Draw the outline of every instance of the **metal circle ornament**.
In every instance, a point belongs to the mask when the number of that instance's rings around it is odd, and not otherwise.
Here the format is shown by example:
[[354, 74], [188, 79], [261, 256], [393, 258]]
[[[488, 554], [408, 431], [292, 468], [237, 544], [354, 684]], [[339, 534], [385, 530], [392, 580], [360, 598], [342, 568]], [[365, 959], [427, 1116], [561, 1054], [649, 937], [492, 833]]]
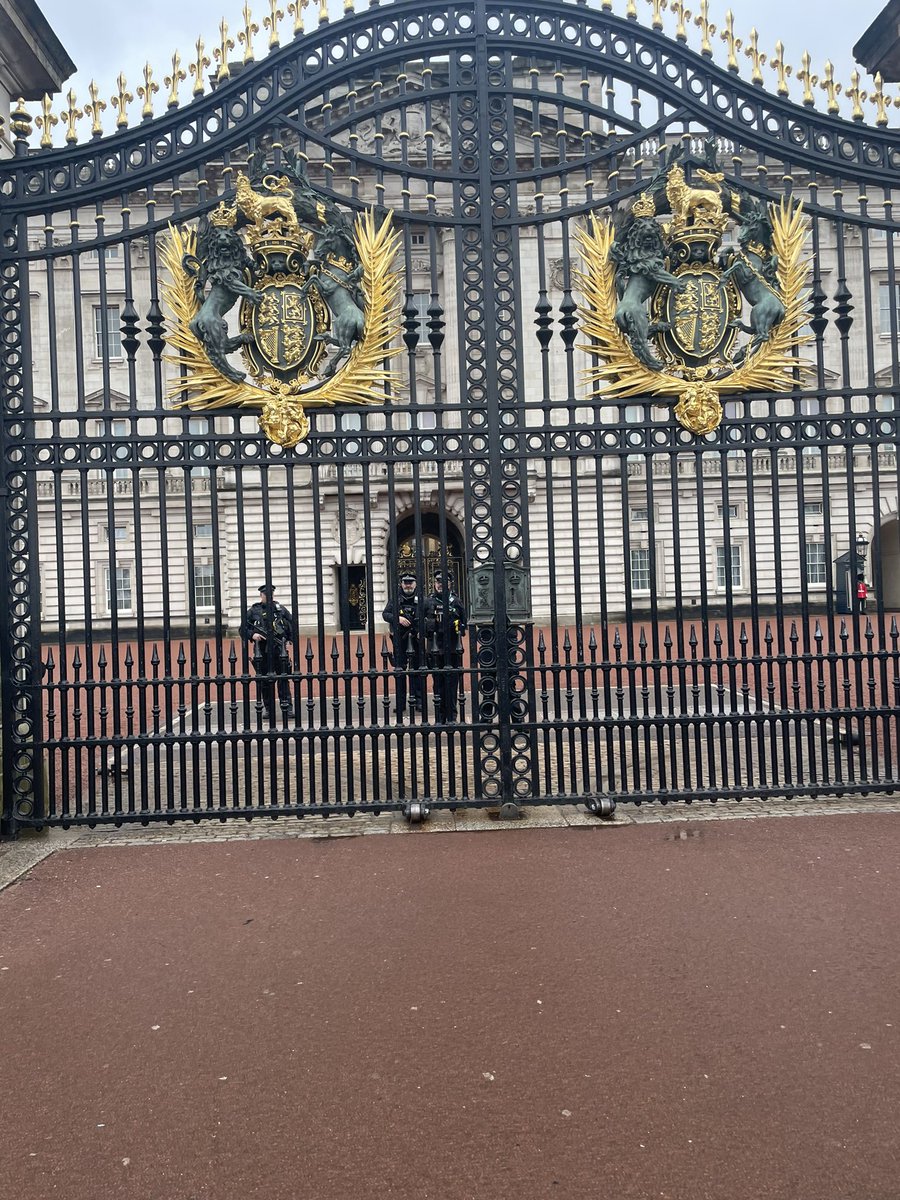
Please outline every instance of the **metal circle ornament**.
[[[675, 402], [674, 414], [681, 425], [699, 437], [712, 433], [722, 421], [722, 395], [793, 389], [811, 368], [796, 353], [812, 336], [801, 331], [809, 319], [808, 261], [802, 253], [808, 225], [800, 204], [784, 197], [778, 204], [758, 202], [717, 169], [715, 144], [709, 141], [703, 159], [684, 155], [682, 147], [661, 156], [660, 168], [628, 212], [616, 224], [591, 213], [588, 227], [576, 231], [585, 264], [577, 277], [585, 301], [579, 309], [580, 327], [590, 343], [581, 347], [596, 361], [584, 376], [604, 399], [671, 397]], [[722, 247], [723, 237], [730, 225], [737, 228], [736, 246]]]
[[[170, 316], [166, 324], [167, 360], [179, 368], [179, 375], [168, 390], [177, 405], [202, 410], [244, 407], [261, 409], [260, 428], [269, 440], [289, 449], [307, 437], [311, 426], [304, 410], [313, 407], [357, 406], [383, 402], [385, 386], [396, 379], [384, 363], [401, 351], [392, 347], [402, 330], [399, 297], [402, 282], [393, 265], [400, 243], [389, 213], [379, 225], [369, 210], [352, 220], [311, 185], [301, 161], [289, 154], [277, 172], [260, 161], [251, 161], [248, 175], [238, 171], [234, 202], [221, 202], [196, 228], [171, 226], [160, 256], [170, 278], [161, 289]], [[226, 316], [238, 305], [238, 330], [230, 333]], [[243, 370], [231, 356], [240, 353]]]

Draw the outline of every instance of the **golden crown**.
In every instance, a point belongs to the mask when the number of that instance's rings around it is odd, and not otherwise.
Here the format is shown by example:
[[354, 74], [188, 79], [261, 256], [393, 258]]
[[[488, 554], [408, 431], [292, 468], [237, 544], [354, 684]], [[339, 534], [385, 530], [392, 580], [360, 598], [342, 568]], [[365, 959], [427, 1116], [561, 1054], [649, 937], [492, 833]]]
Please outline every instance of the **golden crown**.
[[210, 214], [209, 220], [212, 225], [223, 228], [235, 228], [237, 217], [237, 210], [235, 206], [226, 206], [224, 201], [219, 203], [218, 207]]

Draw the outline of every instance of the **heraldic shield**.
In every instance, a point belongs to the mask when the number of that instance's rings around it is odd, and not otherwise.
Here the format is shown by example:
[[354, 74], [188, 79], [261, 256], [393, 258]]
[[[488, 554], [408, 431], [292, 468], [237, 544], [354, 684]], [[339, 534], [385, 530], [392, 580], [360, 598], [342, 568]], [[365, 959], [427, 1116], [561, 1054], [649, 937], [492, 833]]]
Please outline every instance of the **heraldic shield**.
[[[303, 163], [289, 154], [276, 170], [252, 159], [247, 174], [238, 171], [233, 203], [221, 202], [196, 228], [172, 226], [162, 256], [171, 280], [162, 290], [171, 316], [167, 326], [168, 360], [180, 367], [180, 377], [170, 386], [169, 397], [190, 408], [258, 407], [261, 430], [273, 441], [288, 448], [303, 440], [310, 430], [304, 407], [379, 403], [393, 374], [383, 364], [400, 350], [392, 347], [401, 329], [399, 301], [401, 281], [393, 266], [400, 238], [392, 229], [390, 213], [378, 226], [370, 210], [352, 220], [309, 182]], [[239, 301], [237, 330], [230, 331], [226, 317]], [[230, 358], [239, 351], [245, 371]]]
[[[624, 216], [602, 222], [592, 215], [589, 228], [578, 232], [586, 266], [578, 276], [586, 303], [580, 308], [581, 328], [592, 342], [582, 348], [602, 361], [585, 374], [609, 398], [673, 396], [677, 420], [697, 436], [711, 433], [722, 420], [721, 394], [789, 390], [801, 381], [809, 367], [796, 352], [811, 336], [801, 331], [808, 320], [807, 262], [802, 254], [807, 224], [800, 205], [786, 199], [777, 205], [755, 200], [717, 169], [715, 143], [708, 142], [702, 160], [683, 155], [682, 147], [662, 152], [660, 169]], [[736, 244], [722, 246], [727, 227], [736, 226]], [[688, 182], [688, 170], [700, 186]]]

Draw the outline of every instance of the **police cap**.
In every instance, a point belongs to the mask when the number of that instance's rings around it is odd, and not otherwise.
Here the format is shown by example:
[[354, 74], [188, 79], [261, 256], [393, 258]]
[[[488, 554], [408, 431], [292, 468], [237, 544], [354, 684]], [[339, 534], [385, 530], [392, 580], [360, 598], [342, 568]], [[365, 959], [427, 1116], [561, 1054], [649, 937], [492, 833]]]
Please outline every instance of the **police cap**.
[[409, 572], [403, 572], [400, 576], [400, 583], [416, 582], [416, 576]]
[[259, 586], [258, 592], [263, 593], [270, 595], [275, 591], [275, 586], [269, 583], [265, 583]]

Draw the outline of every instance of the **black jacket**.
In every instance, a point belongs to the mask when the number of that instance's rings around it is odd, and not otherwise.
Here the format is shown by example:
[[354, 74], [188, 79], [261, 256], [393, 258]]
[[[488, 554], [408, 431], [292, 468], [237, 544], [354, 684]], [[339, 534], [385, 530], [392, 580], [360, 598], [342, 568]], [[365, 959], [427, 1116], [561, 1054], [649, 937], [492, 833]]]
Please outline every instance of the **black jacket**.
[[426, 649], [433, 653], [445, 653], [462, 651], [462, 636], [466, 633], [467, 619], [466, 611], [458, 596], [450, 591], [441, 593], [434, 592], [426, 599], [424, 609], [424, 624]]
[[[422, 620], [422, 606], [417, 594], [410, 597], [401, 592], [389, 601], [382, 612], [382, 618], [389, 626], [395, 648], [406, 649], [410, 643], [418, 641], [421, 632]], [[402, 627], [399, 622], [401, 616], [410, 621], [410, 627]]]
[[239, 630], [241, 638], [248, 642], [257, 632], [267, 640], [271, 637], [274, 641], [283, 644], [294, 640], [293, 616], [285, 607], [277, 602], [268, 603], [256, 602], [247, 610]]

